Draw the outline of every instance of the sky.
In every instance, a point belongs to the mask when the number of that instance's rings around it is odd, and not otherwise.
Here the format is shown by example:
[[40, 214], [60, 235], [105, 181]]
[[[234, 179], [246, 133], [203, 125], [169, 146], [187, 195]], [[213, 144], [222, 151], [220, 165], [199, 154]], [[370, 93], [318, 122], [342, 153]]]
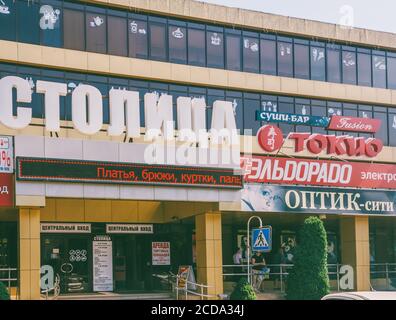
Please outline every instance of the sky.
[[243, 8], [258, 11], [314, 20], [376, 30], [396, 33], [396, 0], [297, 0], [199, 0], [201, 1], [233, 7]]

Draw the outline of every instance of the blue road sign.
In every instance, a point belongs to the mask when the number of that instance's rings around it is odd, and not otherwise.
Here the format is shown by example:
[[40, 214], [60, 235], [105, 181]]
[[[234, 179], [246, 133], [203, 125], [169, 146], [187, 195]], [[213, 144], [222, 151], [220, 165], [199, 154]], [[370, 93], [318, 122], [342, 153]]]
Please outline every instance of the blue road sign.
[[270, 252], [272, 248], [272, 230], [271, 226], [267, 226], [262, 228], [252, 230], [252, 243], [252, 251]]

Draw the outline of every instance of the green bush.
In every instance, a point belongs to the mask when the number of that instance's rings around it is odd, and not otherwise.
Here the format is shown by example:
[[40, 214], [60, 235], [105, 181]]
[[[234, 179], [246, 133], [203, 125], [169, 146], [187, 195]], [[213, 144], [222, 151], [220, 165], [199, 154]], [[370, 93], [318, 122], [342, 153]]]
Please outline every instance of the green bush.
[[256, 295], [252, 287], [245, 278], [241, 278], [234, 289], [230, 296], [230, 300], [256, 300]]
[[0, 281], [0, 300], [10, 300], [10, 298], [7, 288], [4, 284], [4, 283]]
[[329, 281], [327, 267], [327, 238], [323, 223], [318, 217], [310, 217], [305, 220], [297, 238], [297, 244], [294, 257], [294, 265], [287, 279], [286, 297], [290, 300], [319, 300], [325, 295], [329, 293]]

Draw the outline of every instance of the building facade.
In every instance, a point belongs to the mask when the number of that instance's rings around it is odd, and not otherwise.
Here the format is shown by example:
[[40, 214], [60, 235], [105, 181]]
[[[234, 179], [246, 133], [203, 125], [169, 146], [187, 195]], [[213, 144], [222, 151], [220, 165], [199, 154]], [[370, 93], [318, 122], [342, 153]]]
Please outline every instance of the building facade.
[[[15, 285], [21, 299], [38, 299], [46, 265], [61, 275], [61, 293], [78, 293], [100, 291], [154, 291], [162, 289], [153, 275], [191, 265], [198, 282], [209, 286], [205, 293], [214, 297], [228, 290], [234, 278], [225, 275], [237, 247], [243, 247], [247, 221], [254, 214], [272, 227], [272, 252], [265, 255], [268, 263], [279, 263], [279, 251], [290, 264], [298, 228], [308, 215], [318, 215], [323, 219], [328, 236], [329, 264], [353, 266], [353, 290], [369, 290], [371, 286], [391, 285], [392, 263], [396, 263], [394, 206], [396, 170], [396, 35], [287, 17], [185, 0], [32, 1], [4, 0], [0, 2], [0, 126], [2, 152], [0, 235], [0, 269], [16, 269]], [[211, 132], [223, 128], [240, 130], [237, 141], [181, 138], [183, 130]], [[279, 148], [267, 146], [270, 135], [259, 128], [278, 130]], [[342, 117], [352, 118], [355, 124], [334, 123]]]

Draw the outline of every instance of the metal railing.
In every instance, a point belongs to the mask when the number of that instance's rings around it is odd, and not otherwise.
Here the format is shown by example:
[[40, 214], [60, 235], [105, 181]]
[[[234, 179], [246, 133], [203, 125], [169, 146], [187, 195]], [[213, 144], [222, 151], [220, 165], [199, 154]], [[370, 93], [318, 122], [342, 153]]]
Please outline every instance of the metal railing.
[[[277, 283], [279, 281], [280, 288], [278, 289], [283, 293], [285, 290], [285, 283], [290, 271], [293, 267], [293, 264], [266, 264], [265, 267], [269, 268], [269, 272], [252, 274], [252, 266], [250, 266], [250, 281], [252, 284], [252, 277], [256, 275], [264, 275], [268, 276], [268, 279], [263, 278], [263, 281], [274, 281]], [[233, 281], [231, 282], [237, 282], [239, 278], [244, 277], [248, 278], [247, 265], [223, 265], [223, 280], [225, 281], [228, 279]], [[337, 288], [331, 288], [334, 289], [340, 290], [339, 284], [340, 276], [340, 270], [341, 264], [328, 264], [328, 273], [330, 280], [336, 280]]]
[[[213, 287], [213, 286], [201, 284], [194, 282], [188, 281], [187, 279], [183, 278], [176, 274], [169, 272], [166, 276], [152, 275], [161, 278], [171, 284], [171, 291], [176, 293], [176, 300], [179, 300], [180, 292], [185, 296], [185, 300], [188, 300], [188, 295], [190, 294], [199, 297], [201, 301], [205, 298], [223, 298], [223, 296], [219, 296], [211, 294], [205, 294], [204, 289], [208, 290], [208, 289]], [[191, 286], [196, 287], [196, 291], [188, 288]], [[182, 286], [180, 286], [180, 282], [184, 282]], [[199, 287], [199, 293], [197, 291]]]
[[[0, 282], [6, 283], [7, 285], [8, 290], [10, 297], [11, 295], [11, 287], [17, 287], [18, 278], [17, 275], [18, 275], [17, 268], [0, 268]], [[17, 291], [17, 297], [18, 295], [18, 289]]]
[[371, 285], [374, 290], [383, 290], [396, 291], [396, 263], [370, 263], [370, 277]]

